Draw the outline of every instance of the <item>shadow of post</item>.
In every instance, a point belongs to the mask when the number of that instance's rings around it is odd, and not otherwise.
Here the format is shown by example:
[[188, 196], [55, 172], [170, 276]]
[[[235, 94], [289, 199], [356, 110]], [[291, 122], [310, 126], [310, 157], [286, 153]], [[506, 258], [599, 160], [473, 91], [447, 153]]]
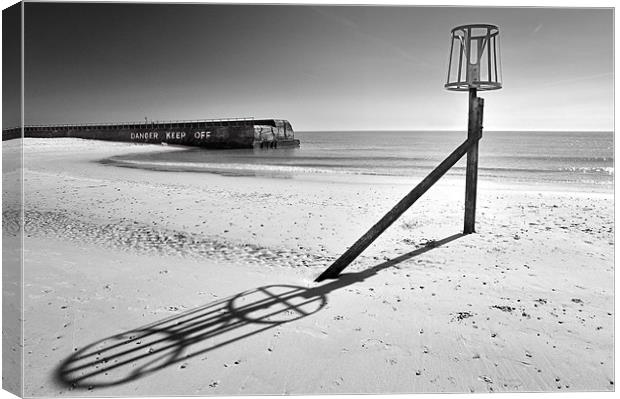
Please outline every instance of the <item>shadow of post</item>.
[[342, 274], [336, 280], [311, 288], [289, 285], [272, 285], [259, 287], [126, 332], [109, 337], [85, 346], [71, 355], [56, 370], [54, 379], [61, 384], [75, 388], [91, 388], [111, 386], [126, 383], [175, 364], [276, 327], [318, 313], [327, 303], [327, 294], [338, 289], [364, 280], [387, 268], [459, 238], [463, 234], [456, 234], [360, 272]]

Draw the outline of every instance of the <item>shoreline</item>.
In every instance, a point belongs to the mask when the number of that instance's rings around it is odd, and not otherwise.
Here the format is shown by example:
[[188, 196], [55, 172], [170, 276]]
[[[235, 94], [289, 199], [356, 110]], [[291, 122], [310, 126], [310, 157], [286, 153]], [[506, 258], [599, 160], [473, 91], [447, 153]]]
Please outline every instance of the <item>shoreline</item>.
[[[613, 193], [506, 190], [480, 183], [477, 233], [462, 237], [464, 181], [443, 183], [431, 189], [348, 268], [345, 277], [317, 285], [312, 280], [412, 188], [409, 183], [393, 184], [223, 176], [214, 174], [161, 172], [102, 165], [96, 161], [120, 153], [162, 151], [162, 146], [144, 147], [94, 143], [50, 143], [48, 147], [26, 142], [24, 165], [26, 202], [25, 271], [26, 392], [31, 395], [129, 395], [137, 389], [143, 394], [257, 394], [535, 391], [550, 390], [613, 391]], [[146, 355], [104, 376], [85, 363], [75, 364], [71, 354], [101, 340], [104, 347], [112, 342], [133, 346]], [[223, 316], [188, 335], [166, 333], [179, 328], [166, 324], [169, 317], [183, 320], [222, 305]], [[154, 327], [157, 336], [183, 352], [183, 357], [164, 350], [159, 358], [149, 354], [150, 337], [136, 346], [126, 336]], [[53, 371], [63, 370], [63, 360], [79, 368], [65, 374], [65, 380], [77, 383], [73, 388], [54, 377]], [[266, 309], [261, 308], [260, 287], [280, 298]], [[233, 330], [220, 329], [229, 320], [243, 321]], [[292, 295], [296, 305], [287, 309], [280, 300]], [[446, 244], [429, 250], [427, 244], [434, 241]], [[95, 372], [96, 378], [78, 380], [80, 376]], [[290, 317], [283, 321], [263, 310]]]
[[[135, 143], [112, 142], [69, 138], [43, 139], [27, 138], [25, 144], [31, 150], [38, 146], [61, 148], [66, 145], [77, 146], [83, 151], [104, 151], [100, 158], [88, 158], [90, 161], [108, 166], [148, 171], [193, 174], [207, 174], [228, 177], [258, 179], [287, 179], [306, 182], [321, 182], [349, 184], [399, 185], [407, 185], [412, 188], [425, 177], [426, 173], [408, 176], [343, 172], [327, 170], [316, 173], [310, 172], [295, 172], [296, 166], [291, 166], [291, 173], [273, 173], [252, 170], [253, 165], [239, 164], [247, 169], [247, 173], [231, 170], [231, 164], [219, 164], [213, 171], [203, 166], [193, 166], [188, 162], [182, 166], [174, 165], [168, 165], [164, 162], [149, 164], [143, 161], [133, 161], [121, 159], [135, 155], [143, 155], [155, 152], [173, 152], [190, 148], [185, 146]], [[569, 184], [558, 182], [537, 183], [522, 181], [502, 182], [480, 175], [478, 181], [479, 189], [527, 192], [554, 192], [564, 194], [590, 193], [613, 196], [615, 190], [614, 185], [585, 183], [577, 184]], [[449, 172], [437, 182], [436, 186], [457, 186], [466, 179], [464, 174], [454, 175]], [[428, 174], [433, 168], [428, 168]], [[218, 152], [223, 150], [209, 150]]]
[[[108, 166], [161, 172], [209, 174], [233, 178], [288, 179], [311, 182], [312, 181], [329, 182], [345, 184], [408, 185], [413, 187], [426, 176], [403, 176], [341, 172], [343, 173], [325, 171], [319, 172], [267, 172], [256, 172], [248, 167], [246, 172], [242, 172], [244, 164], [217, 167], [212, 165], [204, 166], [152, 164], [133, 162], [124, 160], [120, 161], [107, 159], [96, 161]], [[586, 192], [613, 196], [614, 189], [603, 185], [587, 184], [574, 185], [567, 189], [566, 184], [556, 183], [545, 183], [535, 184], [531, 182], [520, 182], [502, 183], [478, 177], [481, 189], [529, 192], [535, 192], [539, 191], [563, 193], [577, 193]], [[455, 186], [465, 179], [464, 174], [459, 176], [449, 175], [444, 176], [435, 184]]]
[[[323, 169], [293, 165], [269, 164], [261, 165], [237, 163], [199, 162], [168, 162], [131, 159], [132, 153], [120, 156], [114, 156], [96, 161], [102, 164], [117, 167], [163, 172], [178, 173], [204, 173], [229, 177], [269, 179], [291, 179], [301, 181], [315, 181], [351, 184], [400, 185], [408, 185], [415, 186], [433, 169], [429, 167], [426, 173], [407, 176], [375, 173], [355, 172], [347, 170]], [[536, 183], [532, 181], [518, 181], [500, 182], [497, 178], [491, 179], [483, 174], [485, 169], [481, 169], [479, 179], [480, 187], [494, 190], [537, 191], [552, 191], [562, 193], [594, 192], [604, 194], [613, 194], [614, 189], [613, 184], [605, 184], [583, 183], [576, 184], [559, 182], [552, 182]], [[438, 185], [456, 185], [465, 178], [464, 170], [457, 175], [449, 172], [439, 180]], [[167, 150], [182, 150], [186, 148], [177, 146], [168, 146]], [[145, 153], [137, 153], [138, 157]]]

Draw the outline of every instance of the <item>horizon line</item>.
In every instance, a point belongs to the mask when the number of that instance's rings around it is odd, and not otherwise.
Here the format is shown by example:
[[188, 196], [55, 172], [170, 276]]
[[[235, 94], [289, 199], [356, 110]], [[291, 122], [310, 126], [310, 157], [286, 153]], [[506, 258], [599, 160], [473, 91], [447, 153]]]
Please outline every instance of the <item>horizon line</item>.
[[[295, 130], [295, 133], [311, 133], [340, 132], [467, 132], [467, 129], [357, 129], [355, 130]], [[488, 133], [495, 132], [528, 132], [547, 133], [568, 132], [572, 132], [611, 133], [615, 131], [614, 129], [608, 130], [586, 130], [578, 129], [574, 130], [558, 129], [550, 130], [514, 129], [495, 129], [493, 130], [489, 130], [483, 131]]]

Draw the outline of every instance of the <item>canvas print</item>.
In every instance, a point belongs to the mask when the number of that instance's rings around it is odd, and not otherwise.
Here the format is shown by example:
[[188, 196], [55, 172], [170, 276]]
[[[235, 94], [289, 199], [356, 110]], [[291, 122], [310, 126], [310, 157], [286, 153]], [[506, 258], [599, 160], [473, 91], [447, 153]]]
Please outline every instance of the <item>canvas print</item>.
[[614, 391], [614, 203], [613, 8], [444, 7], [410, 6], [20, 2], [3, 10], [2, 232], [3, 242], [3, 389], [25, 397], [181, 396]]

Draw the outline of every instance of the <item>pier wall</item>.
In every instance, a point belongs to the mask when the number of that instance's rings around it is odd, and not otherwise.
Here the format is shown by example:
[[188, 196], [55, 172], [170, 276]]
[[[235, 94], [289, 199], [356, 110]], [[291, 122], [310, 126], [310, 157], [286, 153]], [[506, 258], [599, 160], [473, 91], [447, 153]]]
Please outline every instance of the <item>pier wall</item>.
[[[284, 146], [299, 146], [299, 141], [294, 139], [294, 132], [289, 122], [285, 120], [242, 120], [240, 121], [198, 121], [178, 122], [89, 125], [66, 125], [28, 126], [24, 128], [24, 137], [52, 138], [57, 137], [67, 137], [113, 141], [157, 144], [162, 143], [213, 148], [270, 148]], [[21, 128], [3, 130], [3, 140], [15, 139], [21, 137]]]

